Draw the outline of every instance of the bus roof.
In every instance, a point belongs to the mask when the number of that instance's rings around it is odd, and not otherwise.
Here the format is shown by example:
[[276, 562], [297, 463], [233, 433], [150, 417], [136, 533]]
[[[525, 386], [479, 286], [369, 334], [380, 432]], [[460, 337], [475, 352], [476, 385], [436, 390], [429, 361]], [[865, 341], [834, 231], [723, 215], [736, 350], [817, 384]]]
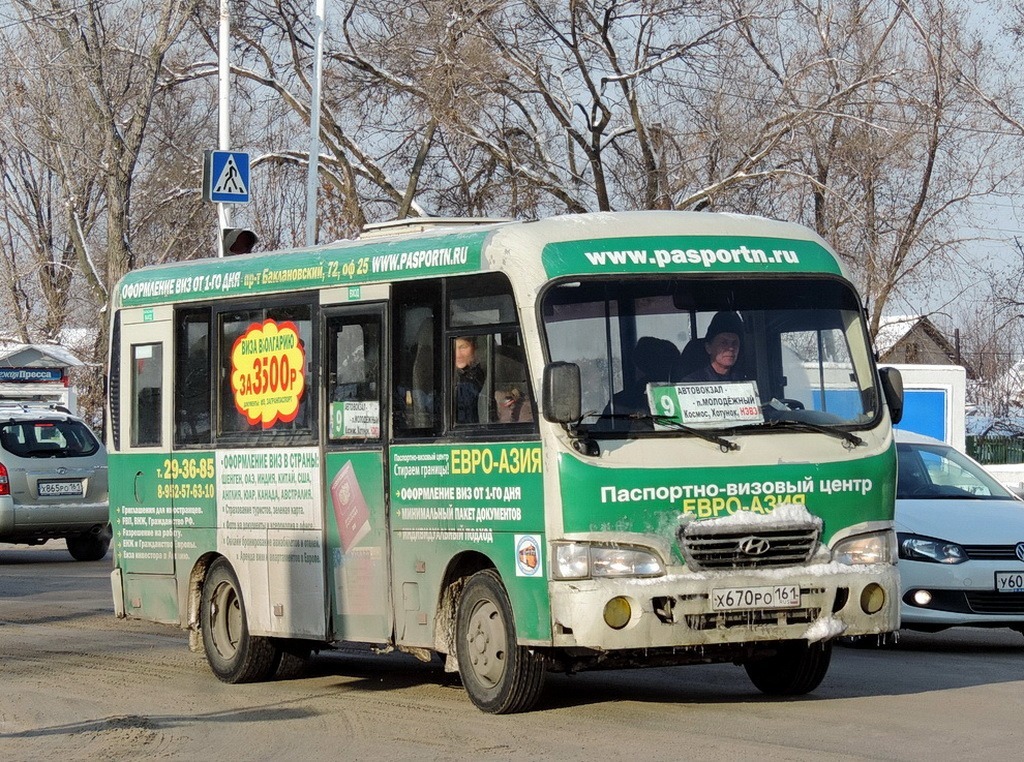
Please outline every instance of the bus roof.
[[518, 273], [534, 281], [534, 288], [553, 278], [590, 275], [696, 273], [772, 274], [813, 273], [845, 275], [837, 258], [819, 236], [804, 226], [743, 215], [694, 212], [644, 211], [565, 215], [535, 221], [435, 220], [430, 224], [378, 226], [368, 236], [314, 247], [163, 264], [125, 274], [114, 293], [114, 308], [334, 287], [358, 288], [366, 283], [494, 270]]

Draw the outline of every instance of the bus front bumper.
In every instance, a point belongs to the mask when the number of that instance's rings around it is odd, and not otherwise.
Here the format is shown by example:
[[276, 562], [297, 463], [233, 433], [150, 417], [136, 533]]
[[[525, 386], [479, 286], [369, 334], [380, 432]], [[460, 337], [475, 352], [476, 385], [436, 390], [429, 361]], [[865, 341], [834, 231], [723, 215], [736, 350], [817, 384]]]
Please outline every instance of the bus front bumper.
[[899, 628], [899, 576], [895, 565], [852, 566], [830, 563], [790, 570], [750, 571], [723, 573], [672, 573], [656, 578], [617, 578], [551, 581], [553, 646], [604, 650], [677, 647], [793, 640], [824, 641], [835, 637], [889, 633]]

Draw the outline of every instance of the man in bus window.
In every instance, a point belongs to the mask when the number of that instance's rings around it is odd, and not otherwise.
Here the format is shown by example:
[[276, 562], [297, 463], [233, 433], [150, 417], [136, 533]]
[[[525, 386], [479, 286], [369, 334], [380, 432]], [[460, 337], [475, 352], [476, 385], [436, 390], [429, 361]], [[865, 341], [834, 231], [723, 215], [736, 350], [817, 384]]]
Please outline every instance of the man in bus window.
[[704, 366], [683, 378], [683, 382], [725, 382], [742, 380], [738, 366], [743, 330], [743, 325], [738, 313], [727, 311], [715, 313], [705, 336], [704, 347], [709, 359]]

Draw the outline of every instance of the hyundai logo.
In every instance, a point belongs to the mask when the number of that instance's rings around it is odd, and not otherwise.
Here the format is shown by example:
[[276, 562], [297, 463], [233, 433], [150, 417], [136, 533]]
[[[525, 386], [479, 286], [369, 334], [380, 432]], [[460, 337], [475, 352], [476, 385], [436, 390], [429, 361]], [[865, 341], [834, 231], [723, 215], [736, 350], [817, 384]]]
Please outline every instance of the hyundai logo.
[[1015, 553], [1018, 559], [1024, 562], [1024, 542], [1019, 542], [1015, 548]]
[[[769, 540], [765, 538], [754, 536], [749, 536], [742, 539], [738, 542], [737, 549], [741, 553], [748, 556], [759, 556], [763, 555], [769, 551], [771, 547]], [[1019, 546], [1018, 554], [1022, 552]]]

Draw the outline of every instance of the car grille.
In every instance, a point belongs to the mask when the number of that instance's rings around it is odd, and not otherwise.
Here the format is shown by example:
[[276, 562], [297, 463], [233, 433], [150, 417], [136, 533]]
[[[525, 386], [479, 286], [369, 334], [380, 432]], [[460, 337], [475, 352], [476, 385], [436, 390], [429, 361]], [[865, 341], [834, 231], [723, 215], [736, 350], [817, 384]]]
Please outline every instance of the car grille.
[[730, 525], [726, 528], [713, 525], [704, 528], [698, 520], [687, 525], [681, 534], [680, 549], [689, 567], [695, 569], [753, 569], [781, 567], [806, 563], [817, 550], [820, 536], [820, 524], [811, 523], [760, 528], [755, 524], [740, 526]]
[[1020, 561], [1016, 554], [1016, 544], [1013, 545], [964, 545], [962, 546], [970, 559], [977, 560]]
[[966, 596], [968, 605], [972, 612], [980, 614], [1024, 614], [1024, 593], [974, 592], [968, 592]]

